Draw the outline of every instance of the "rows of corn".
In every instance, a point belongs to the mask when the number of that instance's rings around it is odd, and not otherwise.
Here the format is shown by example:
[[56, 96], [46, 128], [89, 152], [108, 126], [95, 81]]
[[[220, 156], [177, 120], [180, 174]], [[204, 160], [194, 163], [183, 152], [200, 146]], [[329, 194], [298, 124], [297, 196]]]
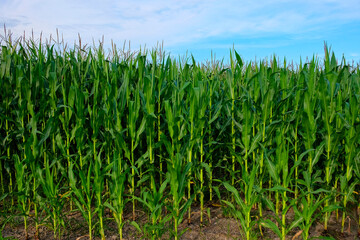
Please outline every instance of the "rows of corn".
[[[346, 231], [347, 221], [359, 222], [356, 212], [360, 207], [359, 195], [360, 161], [360, 68], [347, 65], [344, 59], [339, 63], [326, 47], [324, 62], [314, 58], [295, 67], [276, 60], [245, 63], [235, 51], [231, 51], [229, 64], [213, 61], [206, 64], [197, 63], [193, 58], [178, 60], [165, 55], [160, 51], [146, 51], [126, 56], [119, 53], [114, 46], [109, 56], [100, 43], [98, 48], [84, 48], [77, 46], [60, 51], [57, 45], [43, 44], [30, 41], [3, 42], [0, 57], [0, 175], [0, 198], [2, 229], [15, 216], [22, 216], [26, 235], [29, 223], [35, 225], [35, 238], [39, 235], [38, 228], [45, 223], [58, 239], [66, 229], [66, 216], [73, 212], [80, 212], [87, 226], [90, 239], [96, 236], [105, 239], [106, 212], [112, 212], [112, 221], [116, 222], [120, 240], [124, 224], [131, 224], [140, 230], [145, 238], [158, 239], [165, 233], [175, 239], [180, 237], [179, 225], [184, 221], [191, 222], [193, 206], [200, 206], [201, 224], [206, 224], [209, 203], [219, 203], [238, 220], [244, 239], [260, 237], [267, 227], [283, 240], [296, 231], [308, 240], [312, 225], [320, 221], [326, 231], [330, 217], [335, 215], [341, 225], [341, 231]], [[139, 209], [147, 213], [148, 221], [141, 225], [137, 219]], [[133, 212], [130, 218], [124, 218], [124, 211]], [[289, 211], [294, 212], [292, 219], [287, 216]]]

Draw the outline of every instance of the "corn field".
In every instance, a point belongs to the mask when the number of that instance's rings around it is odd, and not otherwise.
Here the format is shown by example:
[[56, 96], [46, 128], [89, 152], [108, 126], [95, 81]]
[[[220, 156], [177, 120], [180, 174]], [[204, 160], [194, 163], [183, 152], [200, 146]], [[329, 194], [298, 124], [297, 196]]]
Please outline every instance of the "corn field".
[[[38, 229], [45, 224], [53, 234], [55, 239], [59, 239], [67, 229], [66, 216], [74, 212], [80, 212], [90, 239], [97, 238], [106, 239], [105, 228], [108, 221], [116, 222], [119, 239], [123, 239], [123, 227], [128, 224], [141, 231], [140, 235], [147, 239], [171, 238], [179, 239], [183, 233], [178, 226], [185, 221], [191, 223], [194, 206], [200, 206], [201, 224], [206, 225], [208, 203], [218, 203], [234, 218], [238, 220], [243, 239], [261, 239], [265, 230], [272, 231], [279, 239], [290, 239], [290, 232], [298, 232], [303, 239], [309, 239], [313, 222], [321, 222], [326, 230], [331, 215], [336, 215], [343, 232], [347, 230], [347, 221], [355, 221], [359, 226], [360, 192], [360, 69], [347, 64], [344, 58], [340, 62], [325, 45], [325, 58], [321, 61], [315, 57], [296, 66], [275, 59], [245, 63], [236, 51], [231, 50], [229, 64], [214, 60], [201, 64], [192, 57], [181, 59], [173, 58], [159, 50], [145, 51], [126, 55], [117, 50], [115, 44], [108, 54], [101, 43], [97, 48], [82, 47], [81, 42], [73, 48], [28, 40], [11, 41], [5, 38], [0, 52], [0, 152], [0, 182], [1, 230], [15, 217], [20, 218], [27, 238], [41, 238]], [[138, 223], [138, 209], [147, 213], [147, 224]], [[29, 222], [35, 227], [35, 236], [28, 235]], [[131, 218], [125, 218], [124, 211], [132, 212]], [[295, 212], [292, 219], [286, 218], [289, 211]], [[111, 219], [106, 218], [106, 212], [111, 212]]]

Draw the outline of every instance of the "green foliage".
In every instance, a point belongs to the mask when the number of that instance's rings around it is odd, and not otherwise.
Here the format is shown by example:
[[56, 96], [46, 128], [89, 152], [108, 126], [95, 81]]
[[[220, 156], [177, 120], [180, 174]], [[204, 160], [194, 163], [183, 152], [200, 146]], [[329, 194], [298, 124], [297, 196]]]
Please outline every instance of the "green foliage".
[[[122, 52], [114, 47], [109, 55], [102, 46], [91, 48], [78, 46], [64, 49], [58, 44], [48, 45], [33, 40], [13, 42], [6, 40], [0, 51], [0, 202], [12, 216], [21, 215], [24, 219], [24, 228], [27, 233], [29, 218], [34, 220], [36, 232], [42, 222], [46, 222], [59, 239], [67, 228], [67, 210], [80, 212], [87, 225], [90, 239], [99, 235], [104, 240], [106, 233], [105, 218], [106, 209], [110, 210], [118, 228], [120, 239], [125, 224], [131, 224], [141, 230], [144, 238], [160, 238], [171, 225], [171, 234], [178, 239], [183, 232], [178, 231], [187, 211], [187, 221], [191, 222], [191, 207], [199, 198], [202, 225], [205, 202], [220, 200], [232, 210], [247, 238], [256, 237], [256, 226], [269, 228], [284, 240], [293, 228], [301, 228], [306, 239], [315, 219], [323, 219], [325, 230], [331, 212], [341, 208], [343, 230], [350, 203], [359, 203], [360, 135], [360, 67], [347, 65], [344, 59], [339, 64], [331, 50], [325, 47], [325, 58], [323, 64], [315, 57], [295, 68], [285, 60], [282, 65], [274, 56], [270, 61], [244, 62], [236, 51], [230, 51], [230, 64], [214, 60], [206, 64], [197, 63], [194, 58], [175, 60], [160, 50], [142, 51], [138, 54]], [[137, 222], [136, 209], [142, 207], [148, 212], [149, 222], [143, 225]], [[124, 211], [131, 206], [133, 214], [132, 221], [124, 218]], [[288, 213], [292, 208], [296, 213], [295, 219], [288, 220]], [[273, 211], [274, 217], [263, 215], [264, 210]]]

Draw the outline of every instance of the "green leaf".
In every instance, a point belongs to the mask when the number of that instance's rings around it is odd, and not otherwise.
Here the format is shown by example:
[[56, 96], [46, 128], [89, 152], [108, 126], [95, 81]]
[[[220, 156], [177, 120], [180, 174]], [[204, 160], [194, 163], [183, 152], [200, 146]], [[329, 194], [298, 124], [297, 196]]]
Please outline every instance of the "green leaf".
[[267, 220], [262, 220], [260, 224], [265, 227], [270, 229], [271, 230], [280, 238], [282, 237], [282, 235], [280, 230], [278, 226], [273, 222], [269, 219], [265, 219]]
[[137, 225], [139, 224], [134, 221], [131, 221], [130, 224], [136, 228], [137, 231], [138, 229], [138, 232], [141, 232], [141, 229], [139, 225]]
[[287, 232], [291, 231], [292, 229], [296, 227], [305, 220], [304, 219], [303, 217], [299, 217], [294, 221], [293, 221], [289, 227], [288, 226]]
[[273, 162], [267, 157], [265, 159], [266, 161], [266, 165], [270, 175], [275, 182], [278, 183], [280, 182], [280, 177]]

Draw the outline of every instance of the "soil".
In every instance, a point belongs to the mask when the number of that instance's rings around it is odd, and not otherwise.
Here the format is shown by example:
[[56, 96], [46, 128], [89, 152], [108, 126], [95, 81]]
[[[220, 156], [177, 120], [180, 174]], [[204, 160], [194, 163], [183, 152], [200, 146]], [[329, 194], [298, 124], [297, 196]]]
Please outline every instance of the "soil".
[[[241, 230], [239, 222], [233, 218], [225, 216], [226, 211], [216, 204], [206, 206], [210, 211], [210, 217], [205, 211], [203, 225], [200, 224], [200, 207], [192, 207], [192, 217], [190, 225], [186, 218], [179, 227], [180, 231], [187, 229], [180, 239], [189, 240], [202, 240], [209, 239], [213, 240], [218, 239], [223, 240], [244, 239]], [[321, 237], [330, 237], [326, 239], [347, 240], [351, 240], [360, 239], [360, 231], [358, 221], [359, 217], [355, 207], [352, 212], [354, 213], [352, 217], [347, 218], [344, 233], [341, 233], [341, 212], [339, 212], [339, 217], [337, 221], [336, 213], [333, 213], [328, 224], [328, 230], [324, 231], [323, 223], [320, 221], [314, 223], [310, 230], [310, 237], [318, 238]], [[81, 240], [85, 240], [89, 239], [87, 225], [78, 211], [67, 216], [66, 223], [67, 228], [62, 234], [61, 239]], [[7, 223], [2, 232], [2, 238], [25, 240], [25, 235], [22, 217], [16, 217]], [[119, 239], [115, 222], [111, 218], [110, 212], [105, 213], [108, 218], [105, 222], [106, 229], [105, 230], [106, 239], [112, 240]], [[279, 239], [271, 230], [263, 227], [262, 228], [262, 234], [256, 224], [253, 231], [254, 239], [266, 240], [264, 239]], [[129, 222], [123, 227], [123, 239], [145, 239]], [[53, 233], [50, 228], [42, 225], [39, 229], [39, 239], [42, 240], [54, 239]], [[300, 228], [296, 228], [289, 232], [287, 239], [293, 240], [302, 239]], [[138, 210], [136, 222], [141, 226], [147, 221], [147, 214]], [[34, 236], [35, 232], [35, 228], [33, 223], [30, 218], [28, 233], [31, 240], [36, 239]], [[287, 221], [290, 222], [294, 217], [294, 213], [290, 210], [287, 215]], [[129, 209], [125, 214], [124, 219], [131, 219], [132, 214]], [[170, 239], [169, 234], [170, 230], [166, 232], [161, 239]], [[265, 210], [264, 215], [270, 217], [274, 214]], [[97, 233], [92, 239], [101, 239]], [[254, 209], [254, 214], [258, 211]]]

